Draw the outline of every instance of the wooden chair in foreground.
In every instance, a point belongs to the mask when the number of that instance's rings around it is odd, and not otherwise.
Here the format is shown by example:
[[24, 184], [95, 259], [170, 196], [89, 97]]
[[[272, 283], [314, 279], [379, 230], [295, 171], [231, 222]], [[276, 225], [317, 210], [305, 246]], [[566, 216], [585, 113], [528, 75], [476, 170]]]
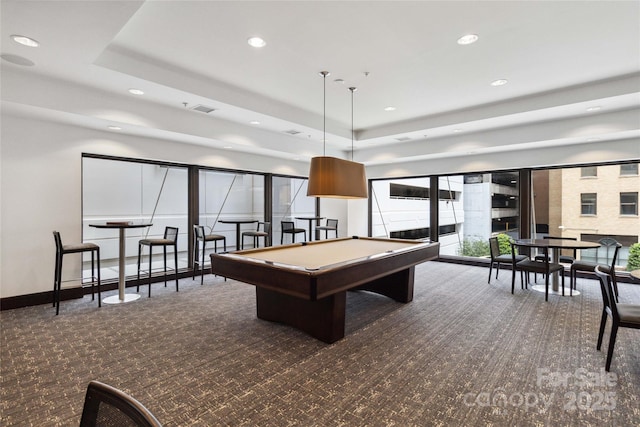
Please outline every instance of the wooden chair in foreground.
[[618, 328], [622, 327], [627, 328], [640, 329], [640, 304], [619, 304], [616, 302], [617, 296], [612, 286], [613, 278], [611, 274], [601, 269], [602, 266], [596, 266], [594, 271], [599, 279], [600, 283], [603, 302], [603, 308], [597, 344], [597, 350], [601, 349], [607, 317], [612, 317], [612, 324], [605, 367], [605, 371], [609, 371], [612, 359]]
[[161, 423], [155, 418], [153, 414], [138, 401], [124, 392], [106, 384], [96, 381], [91, 381], [88, 386], [86, 394], [80, 423], [80, 427], [104, 427], [108, 426], [129, 427], [162, 427]]

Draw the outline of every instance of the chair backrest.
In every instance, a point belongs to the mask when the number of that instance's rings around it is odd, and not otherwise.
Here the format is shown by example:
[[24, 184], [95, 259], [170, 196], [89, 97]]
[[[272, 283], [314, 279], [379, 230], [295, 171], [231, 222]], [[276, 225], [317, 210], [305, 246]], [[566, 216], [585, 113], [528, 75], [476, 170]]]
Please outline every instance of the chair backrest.
[[[577, 241], [577, 238], [573, 237], [563, 237], [547, 236], [547, 239], [562, 240], [566, 240]], [[575, 258], [577, 253], [577, 249], [572, 249], [573, 257]]]
[[260, 227], [262, 226], [264, 232], [266, 233], [270, 233], [271, 229], [271, 223], [269, 222], [259, 222], [258, 225], [257, 231], [260, 231]]
[[109, 426], [114, 426], [125, 427], [129, 426], [138, 427], [161, 427], [160, 423], [148, 409], [135, 399], [127, 394], [109, 385], [96, 381], [91, 381], [88, 386], [85, 398], [83, 410], [79, 427]]
[[175, 243], [177, 242], [178, 234], [178, 228], [174, 227], [170, 227], [168, 225], [165, 229], [164, 238], [165, 239], [173, 241]]
[[294, 223], [293, 221], [281, 221], [281, 228], [283, 232], [288, 230], [292, 230], [295, 228]]
[[604, 309], [617, 321], [619, 317], [617, 309], [616, 300], [615, 294], [612, 285], [612, 276], [608, 273], [600, 270], [600, 266], [596, 266], [595, 273], [599, 279], [600, 283], [603, 302]]
[[[499, 244], [497, 237], [491, 237], [489, 239], [490, 255], [492, 260], [493, 260], [500, 255], [500, 251]], [[512, 244], [512, 254], [514, 251], [513, 245]]]
[[327, 221], [326, 226], [329, 227], [337, 228], [338, 224], [338, 220], [336, 219], [327, 219]]
[[204, 226], [200, 225], [194, 225], [194, 231], [196, 240], [204, 240], [205, 236]]
[[60, 253], [62, 252], [63, 246], [61, 239], [60, 233], [56, 231], [53, 231], [54, 238], [57, 252]]
[[622, 245], [616, 241], [615, 244], [614, 253], [613, 255], [611, 264], [609, 265], [610, 271], [611, 276], [615, 279], [616, 274], [615, 273], [615, 267], [619, 253], [620, 248], [621, 249]]
[[614, 254], [612, 260], [612, 264], [610, 265], [614, 266], [617, 259], [619, 248], [618, 246], [621, 246], [618, 241], [612, 238], [607, 237], [599, 240], [600, 245], [604, 247], [606, 249], [607, 257], [608, 259], [611, 248], [614, 248]]

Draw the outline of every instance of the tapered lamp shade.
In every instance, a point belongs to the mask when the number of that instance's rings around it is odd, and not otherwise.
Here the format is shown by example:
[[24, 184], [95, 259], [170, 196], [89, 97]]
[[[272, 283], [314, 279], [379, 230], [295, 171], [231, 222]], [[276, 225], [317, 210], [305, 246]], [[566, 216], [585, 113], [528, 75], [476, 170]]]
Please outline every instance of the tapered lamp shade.
[[312, 197], [341, 198], [349, 199], [354, 198], [367, 198], [368, 196], [366, 177], [364, 165], [360, 163], [345, 160], [333, 157], [322, 156], [311, 158], [307, 195]]

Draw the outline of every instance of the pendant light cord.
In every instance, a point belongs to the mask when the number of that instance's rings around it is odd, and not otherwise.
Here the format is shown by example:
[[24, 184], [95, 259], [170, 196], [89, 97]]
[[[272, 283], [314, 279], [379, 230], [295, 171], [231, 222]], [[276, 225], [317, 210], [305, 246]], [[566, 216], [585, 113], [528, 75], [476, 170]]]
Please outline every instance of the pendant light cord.
[[323, 78], [323, 156], [326, 156], [326, 78], [330, 73], [327, 71], [321, 71], [320, 74]]
[[351, 160], [353, 163], [354, 153], [354, 92], [358, 89], [355, 87], [348, 87], [351, 92]]

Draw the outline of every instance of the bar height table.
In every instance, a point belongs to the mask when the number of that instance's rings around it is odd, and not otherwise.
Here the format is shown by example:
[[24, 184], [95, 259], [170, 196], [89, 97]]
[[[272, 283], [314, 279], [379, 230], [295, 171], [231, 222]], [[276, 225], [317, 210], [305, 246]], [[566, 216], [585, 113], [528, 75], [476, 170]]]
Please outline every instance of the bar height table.
[[119, 229], [119, 266], [118, 295], [111, 296], [103, 299], [103, 302], [107, 304], [115, 304], [124, 303], [136, 300], [140, 298], [140, 294], [125, 294], [126, 281], [125, 280], [125, 260], [126, 256], [125, 241], [125, 230], [129, 228], [140, 228], [152, 226], [152, 223], [146, 223], [136, 224], [125, 222], [106, 222], [108, 223], [94, 224], [89, 224], [90, 227], [105, 229]]
[[246, 219], [221, 219], [217, 222], [228, 224], [236, 224], [236, 250], [240, 250], [241, 229], [241, 225], [244, 224], [255, 223], [259, 222], [258, 220], [245, 218]]
[[[519, 239], [515, 241], [516, 244], [522, 246], [540, 248], [548, 248], [553, 263], [559, 263], [559, 257], [561, 249], [583, 249], [596, 248], [601, 246], [598, 242], [592, 242], [571, 240], [551, 239]], [[558, 279], [558, 273], [553, 273], [552, 280], [552, 289], [548, 292], [555, 294], [562, 295], [562, 291], [559, 286]], [[545, 292], [545, 285], [536, 285], [531, 287], [538, 292]], [[579, 295], [579, 292], [574, 290], [573, 295]], [[568, 291], [565, 295], [569, 295]]]
[[313, 226], [313, 221], [318, 221], [323, 219], [326, 217], [316, 216], [302, 216], [300, 217], [295, 217], [295, 219], [302, 220], [307, 220], [308, 222], [309, 237], [309, 241], [313, 241], [314, 240], [312, 232]]

